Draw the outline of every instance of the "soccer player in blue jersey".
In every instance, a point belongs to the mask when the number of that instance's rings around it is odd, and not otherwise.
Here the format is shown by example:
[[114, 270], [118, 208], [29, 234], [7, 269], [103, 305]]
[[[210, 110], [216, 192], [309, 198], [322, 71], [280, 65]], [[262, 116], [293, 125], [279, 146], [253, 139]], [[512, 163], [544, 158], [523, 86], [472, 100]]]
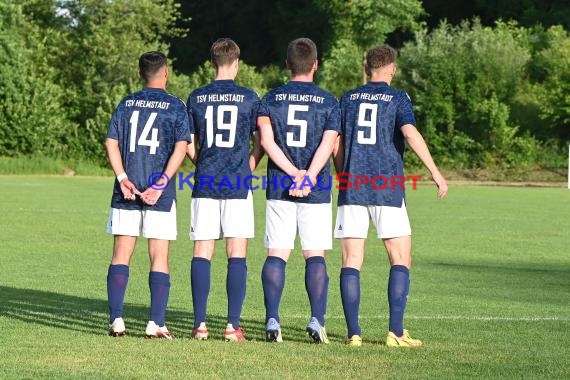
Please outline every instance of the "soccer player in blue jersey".
[[[256, 119], [259, 97], [254, 91], [234, 84], [238, 72], [240, 49], [234, 41], [227, 37], [215, 41], [211, 48], [211, 61], [216, 70], [216, 77], [213, 82], [192, 92], [186, 102], [189, 116], [193, 143], [188, 145], [188, 156], [196, 165], [195, 180], [191, 204], [191, 222], [190, 237], [194, 242], [193, 258], [191, 264], [191, 280], [194, 315], [193, 337], [202, 340], [209, 338], [206, 323], [207, 301], [210, 289], [210, 269], [216, 240], [225, 238], [228, 259], [226, 285], [228, 304], [227, 326], [224, 335], [226, 341], [246, 342], [240, 323], [240, 318], [246, 291], [247, 270], [246, 259], [248, 239], [254, 238], [254, 215], [252, 194], [246, 180], [263, 155], [256, 132]], [[250, 154], [250, 139], [253, 140], [253, 148]]]
[[[307, 38], [298, 38], [288, 45], [286, 65], [291, 71], [291, 80], [286, 84], [267, 93], [262, 100], [258, 114], [258, 123], [262, 145], [269, 157], [267, 173], [267, 192], [265, 246], [269, 250], [262, 272], [262, 279], [266, 312], [266, 337], [268, 341], [282, 342], [279, 314], [279, 306], [285, 282], [285, 267], [294, 244], [298, 227], [305, 263], [305, 284], [311, 307], [312, 316], [307, 328], [307, 333], [315, 342], [328, 343], [325, 327], [325, 317], [329, 282], [324, 255], [326, 250], [332, 249], [332, 237], [330, 231], [332, 220], [329, 159], [340, 130], [340, 110], [337, 98], [313, 84], [313, 76], [318, 67], [317, 49], [313, 41]], [[309, 191], [309, 186], [301, 188], [307, 177], [315, 187]]]
[[176, 240], [176, 191], [175, 174], [183, 160], [190, 137], [189, 122], [184, 102], [165, 91], [169, 73], [165, 55], [159, 52], [146, 52], [139, 59], [140, 76], [144, 81], [144, 88], [123, 98], [114, 112], [110, 123], [105, 144], [109, 161], [116, 176], [111, 203], [111, 209], [107, 230], [114, 235], [113, 255], [107, 278], [108, 300], [110, 315], [109, 335], [120, 336], [125, 335], [125, 326], [123, 318], [123, 302], [129, 275], [129, 263], [142, 226], [142, 235], [147, 238], [150, 263], [149, 284], [151, 296], [150, 317], [144, 335], [149, 338], [172, 338], [165, 324], [165, 313], [169, 296], [170, 280], [168, 262], [169, 240]]
[[[417, 347], [422, 345], [421, 341], [410, 337], [408, 331], [403, 328], [403, 317], [409, 290], [409, 271], [411, 264], [411, 230], [404, 198], [404, 188], [397, 183], [403, 174], [403, 154], [406, 141], [429, 170], [438, 189], [438, 195], [441, 199], [446, 195], [448, 187], [432, 158], [426, 143], [417, 129], [411, 102], [407, 94], [390, 86], [391, 81], [396, 72], [396, 50], [385, 45], [370, 49], [366, 56], [365, 70], [370, 79], [368, 83], [346, 93], [341, 99], [342, 133], [334, 153], [335, 168], [346, 180], [359, 176], [370, 178], [376, 177], [377, 183], [356, 187], [344, 182], [339, 187], [337, 218], [335, 226], [335, 237], [341, 239], [342, 265], [340, 276], [341, 297], [348, 330], [347, 345], [358, 346], [362, 345], [361, 330], [358, 322], [360, 298], [360, 270], [363, 262], [365, 241], [368, 234], [369, 218], [374, 222], [379, 238], [383, 239], [391, 267], [388, 284], [388, 297], [390, 313], [388, 335], [385, 343], [391, 347]], [[387, 185], [381, 181], [391, 181]]]

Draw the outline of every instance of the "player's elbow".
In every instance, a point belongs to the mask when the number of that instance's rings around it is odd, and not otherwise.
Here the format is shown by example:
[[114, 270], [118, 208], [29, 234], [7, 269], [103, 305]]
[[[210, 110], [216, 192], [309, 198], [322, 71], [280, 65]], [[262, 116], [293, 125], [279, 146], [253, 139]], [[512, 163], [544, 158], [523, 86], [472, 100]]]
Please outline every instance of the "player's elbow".
[[261, 150], [264, 151], [269, 151], [271, 147], [274, 142], [273, 139], [268, 137], [263, 134], [261, 134], [260, 142]]
[[402, 125], [401, 130], [402, 134], [405, 139], [409, 141], [412, 140], [417, 140], [418, 136], [420, 136], [420, 134], [416, 127], [410, 124], [407, 124], [403, 126]]
[[108, 154], [114, 150], [114, 149], [118, 149], [118, 141], [110, 138], [107, 138], [105, 141], [105, 148]]

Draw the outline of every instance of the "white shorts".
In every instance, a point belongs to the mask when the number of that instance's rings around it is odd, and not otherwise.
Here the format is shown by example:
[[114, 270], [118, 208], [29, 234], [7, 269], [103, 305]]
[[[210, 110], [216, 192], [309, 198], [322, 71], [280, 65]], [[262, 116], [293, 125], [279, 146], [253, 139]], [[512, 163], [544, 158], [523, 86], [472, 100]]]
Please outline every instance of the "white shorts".
[[411, 228], [405, 203], [403, 200], [402, 207], [378, 206], [346, 205], [338, 207], [334, 233], [335, 238], [367, 238], [370, 218], [376, 227], [378, 237], [384, 239], [407, 236], [411, 236]]
[[177, 234], [176, 202], [174, 200], [171, 210], [167, 212], [148, 210], [131, 210], [111, 208], [107, 228], [107, 232], [115, 235], [122, 235], [139, 237], [142, 227], [142, 236], [149, 239], [172, 240], [176, 240]]
[[223, 199], [201, 198], [192, 198], [191, 203], [191, 222], [189, 235], [191, 240], [214, 240], [231, 237], [238, 238], [254, 238], [254, 216], [253, 199], [251, 191], [249, 191], [246, 199]]
[[265, 244], [265, 248], [282, 249], [293, 249], [298, 227], [302, 250], [328, 250], [332, 249], [332, 238], [330, 228], [332, 224], [332, 210], [331, 203], [315, 204], [301, 203], [277, 200], [267, 200], [266, 209], [266, 221]]

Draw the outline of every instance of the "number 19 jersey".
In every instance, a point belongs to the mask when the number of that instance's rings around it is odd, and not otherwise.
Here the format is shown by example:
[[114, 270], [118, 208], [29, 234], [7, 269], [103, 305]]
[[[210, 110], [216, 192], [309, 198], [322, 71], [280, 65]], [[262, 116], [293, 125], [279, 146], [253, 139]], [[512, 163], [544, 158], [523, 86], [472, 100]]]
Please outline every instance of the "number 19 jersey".
[[[371, 181], [376, 177], [380, 182], [375, 183], [376, 189], [371, 184], [355, 187], [353, 183], [347, 190], [339, 190], [338, 205], [371, 205], [401, 207], [405, 191], [398, 186], [391, 186], [391, 181], [394, 176], [403, 176], [403, 155], [405, 147], [405, 140], [400, 128], [407, 124], [415, 125], [415, 119], [410, 99], [405, 92], [395, 89], [384, 82], [371, 82], [347, 92], [341, 99], [342, 131], [344, 139], [344, 163], [343, 168], [345, 178], [354, 183], [356, 176], [367, 176]], [[383, 181], [389, 181], [386, 185]]]
[[247, 178], [251, 173], [249, 162], [250, 136], [256, 129], [256, 116], [259, 99], [258, 95], [252, 90], [236, 85], [233, 80], [216, 80], [211, 83], [192, 92], [189, 96], [187, 103], [191, 133], [195, 133], [198, 153], [192, 198], [233, 199], [246, 199], [249, 189]]
[[[140, 91], [131, 94], [122, 99], [113, 114], [108, 130], [107, 137], [118, 141], [124, 168], [129, 179], [141, 193], [145, 191], [164, 171], [178, 141], [190, 141], [189, 123], [184, 102], [176, 97], [169, 94], [164, 89], [152, 88], [145, 88]], [[176, 178], [172, 178], [156, 204], [152, 206], [144, 204], [138, 197], [136, 201], [125, 200], [117, 180], [115, 183], [111, 205], [112, 208], [139, 210], [170, 211], [176, 196]]]
[[[307, 170], [320, 143], [325, 131], [330, 130], [340, 133], [340, 109], [338, 100], [331, 94], [320, 88], [311, 82], [290, 81], [289, 83], [274, 89], [265, 95], [260, 104], [258, 116], [266, 116], [270, 118], [275, 142], [294, 166], [301, 170]], [[292, 182], [287, 175], [269, 158], [267, 173], [267, 182], [266, 195], [268, 200], [282, 200], [306, 203], [329, 203], [331, 199], [331, 190], [330, 165], [328, 161], [319, 174], [317, 184], [308, 197], [300, 198], [288, 196], [289, 188]]]

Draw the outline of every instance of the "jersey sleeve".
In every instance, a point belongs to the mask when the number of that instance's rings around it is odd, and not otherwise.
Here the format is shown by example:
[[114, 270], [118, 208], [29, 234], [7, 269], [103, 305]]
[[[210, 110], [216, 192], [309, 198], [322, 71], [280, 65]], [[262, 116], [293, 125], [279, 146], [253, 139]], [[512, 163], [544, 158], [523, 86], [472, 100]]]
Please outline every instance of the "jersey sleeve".
[[189, 133], [192, 134], [196, 134], [196, 131], [194, 123], [193, 112], [191, 100], [192, 98], [191, 94], [188, 98], [186, 105], [186, 111], [189, 122]]
[[190, 120], [187, 111], [184, 109], [178, 112], [175, 129], [175, 142], [186, 141], [191, 143], [190, 130]]
[[416, 125], [416, 122], [413, 109], [411, 100], [407, 93], [403, 92], [400, 95], [400, 99], [398, 105], [396, 113], [396, 125], [395, 125], [398, 129], [407, 124]]
[[340, 108], [339, 103], [335, 98], [327, 119], [324, 130], [331, 130], [335, 131], [340, 134], [341, 132], [341, 127], [340, 123], [341, 119], [341, 112]]
[[270, 117], [269, 106], [268, 108], [267, 99], [268, 95], [265, 95], [261, 101], [260, 101], [258, 106], [257, 117], [261, 117], [265, 116]]
[[252, 98], [252, 107], [251, 111], [249, 125], [250, 123], [250, 133], [256, 132], [258, 130], [257, 123], [257, 118], [260, 104], [260, 100], [258, 95], [255, 92]]
[[341, 114], [340, 119], [340, 124], [341, 130], [340, 134], [345, 135], [346, 133], [346, 121], [349, 103], [348, 102], [348, 95], [346, 94], [341, 98], [340, 105], [340, 110]]
[[113, 112], [111, 120], [109, 124], [107, 135], [106, 137], [111, 139], [118, 140], [119, 140], [119, 126], [120, 116], [121, 110], [120, 112], [120, 107], [119, 105]]

